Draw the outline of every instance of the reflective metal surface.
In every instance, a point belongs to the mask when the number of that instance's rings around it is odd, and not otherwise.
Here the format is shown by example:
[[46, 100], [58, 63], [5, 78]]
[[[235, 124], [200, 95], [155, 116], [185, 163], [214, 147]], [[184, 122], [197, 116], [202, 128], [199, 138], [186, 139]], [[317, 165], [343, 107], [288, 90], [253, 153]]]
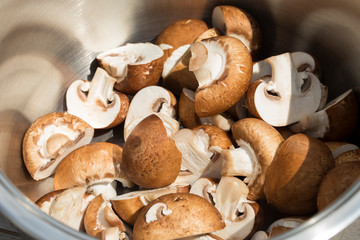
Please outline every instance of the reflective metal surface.
[[[329, 86], [330, 100], [351, 87], [360, 93], [360, 2], [355, 0], [316, 0], [240, 0], [236, 1], [188, 0], [117, 0], [97, 1], [93, 0], [71, 1], [51, 1], [1, 0], [0, 5], [0, 186], [0, 211], [10, 218], [17, 226], [38, 239], [46, 239], [49, 234], [64, 239], [79, 239], [87, 236], [75, 232], [43, 214], [31, 204], [31, 200], [35, 200], [52, 189], [52, 179], [36, 182], [32, 180], [23, 165], [21, 155], [21, 143], [24, 132], [35, 119], [48, 112], [64, 110], [64, 93], [71, 82], [76, 79], [87, 79], [92, 73], [93, 60], [98, 52], [121, 45], [127, 42], [141, 42], [152, 41], [163, 28], [175, 20], [188, 17], [205, 19], [209, 24], [213, 6], [221, 4], [231, 4], [246, 10], [258, 20], [263, 36], [262, 50], [259, 59], [287, 51], [307, 51], [318, 58], [322, 68], [323, 80]], [[298, 239], [318, 239], [331, 237], [360, 216], [360, 181], [351, 190], [336, 203], [284, 237]], [[102, 131], [96, 138], [120, 143], [118, 128], [113, 131]], [[360, 144], [360, 130], [353, 138], [353, 143]], [[37, 230], [41, 226], [41, 233]]]

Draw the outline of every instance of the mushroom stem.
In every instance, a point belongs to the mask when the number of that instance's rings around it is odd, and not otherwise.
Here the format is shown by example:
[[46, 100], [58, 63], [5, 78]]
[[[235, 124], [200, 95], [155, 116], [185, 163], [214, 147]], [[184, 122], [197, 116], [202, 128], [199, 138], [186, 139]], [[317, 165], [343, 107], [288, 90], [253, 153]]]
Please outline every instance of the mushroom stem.
[[97, 68], [97, 69], [92, 80], [88, 89], [81, 89], [88, 92], [86, 102], [90, 105], [99, 105], [105, 108], [107, 108], [108, 104], [108, 101], [112, 101], [113, 99], [113, 88], [116, 81], [116, 79], [108, 75], [106, 71], [100, 68]]
[[167, 216], [171, 214], [172, 212], [172, 210], [168, 208], [166, 204], [162, 203], [157, 203], [150, 207], [148, 211], [145, 216], [147, 224], [153, 221], [157, 221], [161, 219], [162, 217], [162, 215]]
[[328, 116], [325, 110], [322, 110], [308, 115], [304, 117], [298, 122], [290, 126], [290, 130], [296, 133], [305, 132], [311, 132], [311, 136], [316, 136], [314, 137], [320, 138], [324, 137], [325, 133], [328, 132], [330, 124]]
[[111, 181], [113, 182], [98, 183], [91, 185], [88, 187], [88, 191], [92, 193], [96, 196], [100, 194], [103, 194], [104, 197], [108, 199], [110, 199], [117, 196], [116, 188], [117, 186], [117, 182], [115, 181]]

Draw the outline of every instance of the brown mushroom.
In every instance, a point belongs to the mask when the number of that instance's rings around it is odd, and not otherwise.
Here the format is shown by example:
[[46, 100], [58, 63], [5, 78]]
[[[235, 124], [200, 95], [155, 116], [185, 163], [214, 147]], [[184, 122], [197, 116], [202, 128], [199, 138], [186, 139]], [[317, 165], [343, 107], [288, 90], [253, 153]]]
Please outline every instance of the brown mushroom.
[[68, 113], [54, 112], [42, 116], [35, 121], [27, 130], [24, 136], [22, 144], [23, 160], [28, 171], [34, 180], [38, 180], [46, 178], [53, 174], [60, 163], [70, 152], [86, 144], [90, 143], [94, 134], [94, 130], [91, 126], [81, 119]]
[[353, 150], [347, 151], [341, 154], [335, 158], [335, 164], [336, 166], [341, 164], [343, 163], [356, 161], [360, 161], [360, 149], [358, 148]]
[[280, 146], [273, 160], [267, 169], [265, 176], [264, 191], [268, 203], [281, 212], [294, 215], [304, 215], [316, 212], [316, 196], [322, 180], [330, 169], [334, 167], [334, 159], [329, 148], [321, 141], [303, 134], [295, 134], [283, 142]]
[[332, 152], [334, 159], [335, 159], [340, 155], [345, 152], [355, 150], [359, 148], [357, 145], [350, 143], [346, 142], [332, 141], [325, 141], [325, 144], [329, 147]]
[[50, 208], [55, 198], [66, 189], [60, 189], [62, 190], [58, 190], [52, 191], [44, 195], [35, 202], [36, 205], [44, 212], [48, 214], [49, 214]]
[[349, 189], [353, 183], [357, 181], [360, 177], [360, 164], [359, 160], [354, 162], [349, 162], [341, 164], [330, 170], [326, 175], [322, 181], [319, 188], [317, 196], [317, 207], [319, 211], [323, 210], [341, 196], [345, 191]]
[[69, 188], [76, 186], [87, 186], [89, 191], [93, 191], [95, 195], [102, 193], [106, 195], [110, 198], [116, 195], [116, 183], [114, 180], [120, 181], [125, 187], [131, 187], [132, 183], [120, 169], [122, 162], [122, 155], [123, 149], [119, 146], [111, 143], [101, 142], [88, 144], [72, 152], [62, 161], [57, 170], [54, 177], [54, 190]]
[[154, 239], [158, 240], [165, 239], [173, 239], [202, 234], [209, 233], [219, 230], [225, 227], [225, 225], [218, 210], [211, 204], [203, 198], [193, 194], [187, 193], [174, 193], [162, 196], [153, 201], [142, 210], [135, 223], [133, 231], [134, 231], [133, 240], [146, 239], [150, 240]]
[[132, 182], [140, 186], [148, 188], [153, 188], [164, 187], [174, 182], [180, 170], [181, 162], [181, 153], [176, 147], [175, 143], [167, 133], [163, 122], [157, 115], [152, 114], [141, 121], [133, 130], [125, 142], [122, 161], [121, 168]]
[[106, 71], [98, 67], [91, 81], [81, 80], [77, 80], [72, 83], [67, 90], [66, 95], [67, 112], [76, 116], [77, 116], [85, 121], [95, 129], [101, 129], [114, 127], [124, 121], [129, 107], [129, 99], [125, 94], [112, 90], [116, 79], [108, 75]]
[[105, 69], [109, 75], [116, 79], [114, 86], [117, 90], [124, 93], [133, 95], [141, 89], [148, 86], [155, 85], [159, 80], [163, 69], [164, 57], [164, 53], [163, 49], [156, 45], [151, 43], [130, 43], [117, 48], [111, 49], [99, 54], [97, 58], [101, 67]]

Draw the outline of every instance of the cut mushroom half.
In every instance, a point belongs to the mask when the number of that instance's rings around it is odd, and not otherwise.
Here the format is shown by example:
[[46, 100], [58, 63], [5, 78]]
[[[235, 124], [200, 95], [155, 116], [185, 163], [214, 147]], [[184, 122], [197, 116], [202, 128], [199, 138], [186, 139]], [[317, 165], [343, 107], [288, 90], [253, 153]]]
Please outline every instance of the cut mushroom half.
[[62, 190], [58, 190], [50, 192], [44, 195], [35, 202], [35, 203], [41, 210], [47, 214], [49, 214], [50, 210], [50, 208], [53, 202], [57, 196], [65, 190], [66, 189], [60, 189]]
[[101, 67], [105, 69], [109, 75], [116, 79], [114, 87], [119, 91], [124, 93], [133, 95], [141, 89], [148, 86], [155, 85], [159, 80], [163, 69], [164, 57], [164, 52], [162, 48], [157, 45], [150, 43], [129, 43], [125, 45], [117, 48], [111, 49], [99, 54], [97, 58]]
[[359, 147], [356, 145], [348, 142], [330, 141], [325, 141], [325, 144], [329, 147], [332, 152], [334, 159], [335, 159], [340, 155], [346, 152], [358, 149]]
[[239, 179], [235, 177], [222, 177], [220, 181], [216, 190], [215, 201], [215, 207], [219, 210], [226, 225], [224, 229], [214, 232], [214, 234], [224, 239], [244, 239], [252, 233], [256, 229], [260, 226], [255, 225], [257, 216], [255, 210], [251, 204], [255, 204], [255, 202], [248, 200], [247, 196], [249, 192], [248, 188], [244, 182]]
[[110, 128], [120, 124], [125, 119], [129, 105], [129, 99], [125, 94], [114, 91], [113, 89], [116, 79], [108, 75], [105, 69], [97, 68], [92, 80], [93, 81], [77, 80], [72, 83], [67, 90], [66, 95], [67, 112], [76, 116], [77, 116], [85, 121], [94, 128], [97, 129]]
[[157, 198], [166, 194], [175, 193], [185, 193], [190, 191], [190, 185], [186, 184], [180, 185], [173, 185], [163, 188], [144, 190], [135, 191], [123, 194], [111, 199], [110, 201], [115, 211], [123, 220], [131, 225], [134, 225], [135, 221], [143, 207], [147, 205], [151, 202]]
[[81, 119], [73, 115], [66, 113], [57, 112], [47, 114], [39, 118], [29, 127], [24, 136], [22, 144], [23, 158], [24, 163], [28, 171], [34, 180], [40, 180], [48, 177], [53, 174], [60, 163], [69, 153], [78, 148], [91, 142], [94, 134], [94, 129], [87, 123]]
[[[100, 194], [92, 200], [88, 206], [84, 216], [84, 227], [87, 234], [91, 236], [96, 238], [100, 238], [102, 234], [102, 231], [115, 227], [118, 228], [119, 232], [118, 237], [121, 235], [126, 235], [126, 229], [124, 224], [120, 218], [116, 214], [112, 208], [112, 206], [109, 200], [101, 194]], [[125, 237], [121, 239], [126, 239]]]
[[345, 140], [351, 136], [354, 132], [357, 126], [359, 119], [359, 110], [356, 98], [354, 91], [350, 89], [333, 100], [326, 105], [324, 109], [310, 114], [306, 115], [302, 118], [296, 123], [290, 126], [290, 128], [292, 131], [297, 133], [302, 132], [312, 137], [316, 138], [320, 138], [329, 141], [338, 141]]
[[156, 114], [163, 122], [167, 132], [168, 136], [173, 136], [179, 129], [179, 123], [176, 119], [176, 112], [175, 108], [176, 104], [176, 99], [174, 95], [169, 91], [162, 87], [158, 86], [150, 86], [141, 90], [135, 95], [130, 104], [129, 109], [124, 125], [124, 136], [125, 142], [134, 128], [145, 118], [152, 114]]
[[122, 162], [122, 155], [123, 149], [119, 146], [111, 143], [100, 142], [88, 144], [70, 153], [62, 162], [59, 166], [55, 174], [54, 181], [54, 190], [69, 188], [76, 186], [87, 186], [89, 191], [93, 192], [96, 195], [103, 193], [106, 197], [111, 198], [116, 196], [116, 184], [115, 180], [121, 182], [124, 187], [132, 187], [133, 184], [120, 169]]
[[208, 39], [205, 39], [200, 42], [193, 43], [190, 48], [191, 52], [191, 56], [189, 64], [189, 69], [193, 71], [199, 84], [195, 96], [195, 106], [196, 112], [199, 117], [207, 117], [222, 113], [237, 103], [245, 93], [250, 83], [252, 72], [252, 59], [244, 44], [239, 40], [235, 38], [226, 36], [221, 36]]
[[237, 38], [242, 41], [248, 50], [254, 56], [257, 52], [260, 47], [260, 43], [261, 35], [259, 27], [256, 21], [251, 15], [236, 7], [232, 6], [224, 5], [214, 7], [212, 15], [212, 24], [215, 28], [219, 29], [221, 33], [225, 35], [230, 36]]
[[211, 204], [203, 198], [194, 194], [186, 193], [173, 193], [171, 194], [164, 195], [154, 200], [142, 210], [135, 223], [133, 230], [134, 234], [132, 239], [136, 240], [140, 239], [157, 240], [174, 239], [209, 233], [219, 230], [225, 227], [225, 225], [218, 210]]
[[286, 217], [288, 218], [283, 218], [279, 219], [274, 222], [268, 227], [267, 231], [269, 235], [269, 238], [274, 237], [299, 226], [306, 221], [305, 220], [304, 218], [296, 217]]
[[179, 118], [184, 127], [188, 128], [192, 128], [202, 124], [209, 124], [214, 125], [220, 128], [225, 131], [229, 131], [234, 122], [230, 117], [230, 116], [225, 113], [219, 114], [212, 116], [199, 118], [196, 114], [195, 107], [195, 92], [184, 87], [180, 96], [179, 105]]
[[305, 116], [313, 113], [317, 111], [324, 100], [324, 95], [328, 94], [324, 92], [324, 88], [314, 73], [310, 71], [304, 70], [299, 72], [297, 65], [308, 64], [312, 59], [305, 58], [303, 63], [297, 63], [296, 56], [289, 53], [273, 56], [264, 60], [271, 66], [271, 75], [267, 75], [251, 83], [246, 95], [246, 104], [250, 113], [254, 116], [262, 119], [272, 125], [277, 127], [286, 126], [299, 121]]
[[213, 180], [215, 179], [207, 178], [198, 178], [191, 186], [190, 193], [195, 194], [204, 198], [208, 201], [214, 205], [215, 205], [215, 197], [217, 185], [217, 181]]
[[[182, 159], [181, 166], [182, 170], [187, 170], [195, 175], [199, 177], [201, 176], [211, 169], [213, 164], [212, 159], [215, 153], [219, 152], [222, 149], [227, 149], [231, 147], [232, 143], [226, 133], [221, 129], [215, 126], [211, 125], [201, 125], [192, 130], [190, 129], [184, 128], [178, 131], [173, 138], [177, 147], [182, 154]], [[220, 170], [221, 169], [217, 169], [219, 173], [213, 177], [220, 176]]]
[[345, 163], [349, 162], [360, 161], [360, 149], [358, 148], [356, 149], [352, 149], [354, 150], [347, 151], [339, 155], [335, 158], [335, 166]]
[[59, 221], [72, 228], [76, 230], [80, 230], [80, 231], [84, 230], [83, 218], [88, 205], [95, 197], [95, 196], [86, 192], [86, 187], [74, 187], [65, 190], [58, 195], [53, 201], [49, 210], [49, 215]]
[[247, 177], [243, 180], [249, 187], [249, 191], [248, 199], [255, 200], [265, 199], [263, 188], [266, 170], [273, 160], [279, 146], [284, 140], [278, 131], [270, 125], [260, 119], [252, 118], [246, 118], [236, 122], [233, 126], [232, 129], [233, 136], [239, 147], [237, 148], [221, 151], [219, 158], [221, 158], [223, 164], [222, 169], [222, 176], [240, 176]]

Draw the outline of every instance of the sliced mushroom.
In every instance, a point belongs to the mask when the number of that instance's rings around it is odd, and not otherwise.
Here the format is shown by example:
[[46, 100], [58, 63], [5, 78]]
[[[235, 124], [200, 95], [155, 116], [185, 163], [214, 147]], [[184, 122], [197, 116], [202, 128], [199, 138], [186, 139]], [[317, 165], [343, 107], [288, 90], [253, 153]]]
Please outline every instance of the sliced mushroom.
[[186, 184], [181, 185], [173, 185], [163, 188], [159, 188], [150, 190], [146, 190], [134, 191], [120, 195], [110, 200], [116, 213], [120, 216], [123, 220], [133, 226], [136, 220], [136, 219], [143, 207], [149, 204], [150, 202], [163, 195], [173, 193], [180, 193], [189, 192], [190, 186]]
[[178, 240], [224, 240], [224, 239], [220, 237], [210, 233], [211, 234], [204, 234], [193, 236], [181, 238], [176, 239]]
[[286, 217], [288, 218], [283, 218], [279, 219], [274, 222], [268, 227], [267, 231], [269, 234], [269, 238], [274, 237], [297, 227], [306, 221], [305, 220], [304, 218]]
[[174, 182], [180, 170], [181, 164], [181, 153], [176, 147], [175, 143], [167, 133], [163, 122], [157, 115], [153, 114], [142, 120], [134, 129], [129, 136], [124, 145], [123, 158], [121, 166], [121, 170], [124, 171], [128, 178], [136, 184], [143, 187], [150, 188], [164, 187]]
[[66, 99], [67, 111], [71, 114], [77, 116], [85, 121], [94, 128], [97, 129], [110, 128], [120, 124], [125, 119], [129, 105], [129, 99], [125, 94], [113, 91], [113, 87], [116, 79], [108, 75], [106, 71], [98, 67], [92, 80], [93, 81], [77, 80], [72, 83], [67, 90], [66, 95]]
[[309, 64], [311, 66], [312, 58], [304, 58], [302, 63], [297, 63], [297, 56], [290, 53], [284, 53], [284, 54], [273, 56], [264, 60], [271, 66], [271, 75], [267, 75], [254, 81], [250, 86], [246, 95], [246, 104], [250, 113], [254, 116], [262, 119], [272, 125], [277, 127], [286, 126], [291, 124], [297, 122], [305, 116], [315, 112], [319, 109], [325, 94], [322, 85], [319, 80], [311, 70], [306, 69], [299, 72], [297, 65]]
[[249, 192], [248, 187], [240, 179], [233, 177], [222, 177], [216, 190], [215, 201], [215, 206], [221, 214], [227, 226], [224, 229], [214, 232], [214, 234], [224, 239], [244, 239], [260, 227], [255, 224], [257, 215], [255, 209], [250, 205], [255, 203], [246, 199]]
[[100, 66], [104, 68], [111, 77], [116, 78], [116, 82], [114, 86], [117, 90], [124, 93], [133, 95], [141, 89], [148, 86], [155, 85], [159, 80], [163, 69], [164, 57], [164, 53], [163, 49], [156, 45], [151, 43], [136, 43], [132, 44], [127, 44], [123, 46], [105, 51], [97, 56]]
[[48, 214], [49, 214], [50, 208], [54, 200], [58, 195], [64, 191], [64, 189], [60, 189], [62, 190], [58, 190], [50, 192], [44, 195], [35, 202], [36, 205], [44, 212]]
[[277, 130], [267, 123], [259, 119], [253, 118], [246, 118], [236, 122], [233, 126], [232, 129], [233, 136], [239, 147], [234, 149], [225, 150], [221, 151], [220, 157], [223, 163], [222, 170], [222, 176], [245, 176], [244, 182], [248, 184], [249, 190], [248, 199], [255, 200], [265, 199], [263, 188], [266, 170], [273, 160], [279, 146], [284, 140], [283, 138]]
[[143, 89], [138, 92], [134, 97], [131, 102], [127, 116], [125, 120], [124, 127], [124, 136], [125, 142], [128, 137], [137, 124], [143, 120], [143, 119], [152, 114], [156, 114], [164, 123], [167, 132], [171, 136], [177, 132], [179, 128], [179, 123], [175, 118], [176, 112], [175, 107], [176, 103], [176, 99], [174, 95], [169, 91], [162, 87], [158, 86], [151, 86]]
[[332, 152], [334, 159], [335, 159], [340, 155], [346, 152], [358, 149], [359, 147], [356, 145], [351, 143], [345, 142], [332, 141], [328, 141], [324, 143], [329, 147]]
[[230, 131], [231, 127], [234, 122], [230, 117], [224, 113], [212, 116], [200, 118], [196, 115], [195, 106], [195, 92], [189, 89], [183, 88], [182, 92], [180, 96], [179, 105], [179, 115], [180, 121], [184, 127], [188, 128], [192, 128], [197, 126], [201, 124], [209, 124], [214, 125], [220, 128], [225, 131]]
[[347, 162], [360, 161], [360, 149], [358, 148], [353, 150], [347, 151], [341, 154], [335, 158], [335, 164], [336, 166]]
[[214, 205], [215, 205], [215, 197], [217, 185], [217, 183], [214, 179], [208, 178], [198, 178], [191, 186], [190, 193], [195, 194], [204, 198], [208, 201]]
[[[214, 154], [222, 149], [227, 149], [232, 145], [231, 141], [225, 132], [221, 129], [215, 126], [211, 125], [200, 125], [192, 130], [184, 128], [177, 132], [173, 138], [177, 147], [182, 154], [182, 161], [181, 165], [183, 170], [187, 170], [199, 177], [203, 174], [210, 168], [211, 168], [212, 162], [211, 158], [215, 155]], [[219, 175], [220, 177], [220, 169], [218, 169]]]
[[100, 194], [92, 200], [88, 206], [84, 216], [84, 224], [85, 230], [87, 234], [93, 237], [100, 238], [102, 231], [113, 227], [117, 227], [121, 233], [125, 233], [126, 229], [123, 223], [119, 217], [115, 213], [112, 208], [111, 202], [101, 194]]
[[101, 240], [127, 240], [132, 239], [128, 237], [128, 236], [125, 232], [121, 232], [118, 227], [113, 227], [105, 229], [101, 232]]
[[191, 56], [189, 65], [189, 69], [193, 71], [199, 84], [195, 97], [195, 106], [196, 112], [199, 117], [206, 117], [215, 115], [224, 112], [239, 101], [244, 94], [248, 87], [251, 79], [252, 71], [252, 60], [250, 54], [242, 42], [236, 38], [225, 36], [213, 37], [215, 38], [206, 39], [191, 45]]
[[353, 183], [357, 181], [360, 177], [360, 164], [359, 160], [354, 162], [349, 162], [341, 164], [337, 166], [329, 171], [321, 182], [317, 196], [317, 209], [320, 211], [328, 206], [341, 196], [344, 192], [350, 188]]
[[303, 134], [295, 134], [283, 142], [280, 146], [273, 160], [267, 169], [265, 174], [264, 191], [268, 203], [283, 213], [295, 215], [304, 215], [316, 212], [316, 196], [322, 180], [330, 169], [334, 167], [334, 159], [329, 148], [321, 141]]
[[94, 130], [91, 126], [81, 119], [73, 115], [66, 113], [55, 112], [47, 114], [37, 119], [27, 130], [24, 136], [22, 144], [23, 158], [26, 168], [34, 180], [41, 180], [53, 174], [61, 161], [72, 151], [86, 144], [90, 143], [94, 134]]
[[257, 23], [253, 17], [249, 14], [238, 8], [233, 6], [222, 5], [214, 8], [212, 15], [212, 25], [225, 35], [235, 37], [242, 41], [247, 48], [252, 54], [254, 56], [257, 52], [260, 47], [260, 43], [261, 35], [259, 27]]
[[306, 115], [302, 118], [296, 123], [290, 126], [290, 128], [292, 131], [297, 133], [302, 132], [312, 137], [316, 138], [320, 138], [329, 141], [339, 141], [344, 140], [351, 136], [355, 130], [357, 126], [359, 119], [359, 111], [356, 98], [354, 91], [350, 89], [336, 98], [332, 101], [327, 104], [324, 109], [311, 114]]
[[113, 181], [116, 180], [122, 183], [126, 187], [131, 187], [133, 184], [120, 169], [122, 162], [122, 155], [123, 149], [119, 146], [111, 143], [100, 142], [88, 144], [70, 153], [62, 162], [59, 166], [55, 174], [54, 181], [54, 190], [69, 188], [76, 186], [86, 186], [93, 191], [95, 195], [103, 192], [109, 198], [116, 196], [116, 186], [114, 186]]
[[90, 194], [86, 192], [86, 187], [74, 187], [65, 190], [61, 193], [54, 199], [49, 211], [49, 215], [54, 218], [68, 226], [76, 230], [82, 231], [84, 229], [83, 222], [83, 218], [88, 205], [94, 198], [95, 196]]
[[224, 228], [225, 225], [218, 210], [211, 204], [203, 198], [193, 194], [187, 193], [175, 193], [162, 196], [153, 201], [142, 210], [135, 223], [133, 231], [134, 233], [133, 238], [134, 240], [141, 239], [157, 240], [166, 239], [174, 239], [208, 233]]

